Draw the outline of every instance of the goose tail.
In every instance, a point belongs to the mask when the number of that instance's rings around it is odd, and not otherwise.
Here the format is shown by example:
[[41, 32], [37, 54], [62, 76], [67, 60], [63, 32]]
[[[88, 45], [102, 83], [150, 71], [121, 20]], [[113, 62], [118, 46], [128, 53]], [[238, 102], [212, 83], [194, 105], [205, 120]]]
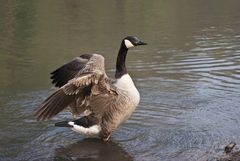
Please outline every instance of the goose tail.
[[73, 125], [71, 125], [70, 121], [62, 121], [60, 122], [55, 123], [55, 126], [58, 127], [71, 127], [72, 129]]

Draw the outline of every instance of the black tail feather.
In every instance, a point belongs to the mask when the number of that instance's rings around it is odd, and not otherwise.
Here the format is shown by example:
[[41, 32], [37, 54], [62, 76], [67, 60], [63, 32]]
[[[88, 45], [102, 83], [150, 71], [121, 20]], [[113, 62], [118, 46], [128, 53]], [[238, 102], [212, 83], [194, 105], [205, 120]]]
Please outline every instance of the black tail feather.
[[70, 122], [68, 121], [61, 121], [63, 122], [59, 122], [55, 123], [55, 126], [58, 127], [72, 127], [74, 126], [67, 124]]

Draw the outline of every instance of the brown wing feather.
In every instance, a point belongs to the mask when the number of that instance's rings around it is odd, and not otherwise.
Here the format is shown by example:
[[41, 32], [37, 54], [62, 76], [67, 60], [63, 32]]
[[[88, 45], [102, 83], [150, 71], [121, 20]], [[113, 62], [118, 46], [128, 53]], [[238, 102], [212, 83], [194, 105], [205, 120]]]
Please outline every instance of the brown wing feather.
[[53, 84], [57, 87], [61, 87], [67, 83], [68, 83], [68, 81], [74, 78], [76, 78], [87, 72], [91, 72], [95, 70], [100, 70], [105, 72], [104, 65], [104, 57], [100, 55], [96, 54], [85, 54], [75, 58], [71, 61], [69, 63], [65, 64], [57, 69], [51, 73], [52, 84]]
[[48, 119], [54, 116], [68, 106], [73, 104], [76, 102], [82, 102], [86, 96], [90, 95], [92, 85], [97, 84], [100, 78], [106, 76], [105, 72], [104, 63], [104, 57], [100, 55], [96, 54], [85, 54], [76, 58], [72, 61], [62, 66], [50, 74], [52, 74], [51, 79], [53, 79], [53, 83], [57, 87], [62, 87], [55, 92], [44, 101], [37, 109], [35, 114], [38, 120], [43, 120]]
[[86, 65], [90, 58], [89, 57], [85, 58], [86, 57], [82, 58], [81, 56], [75, 58], [70, 62], [66, 64], [65, 64], [57, 69], [51, 73], [52, 85], [53, 83], [56, 87], [60, 87], [64, 85], [70, 80], [74, 78]]
[[50, 96], [40, 105], [35, 114], [37, 117], [37, 119], [41, 121], [42, 120], [48, 119], [52, 117], [58, 113], [60, 112], [73, 101], [74, 101], [75, 97], [74, 95], [66, 95], [64, 91], [61, 89], [59, 89]]
[[86, 88], [92, 88], [90, 87], [97, 83], [101, 77], [102, 79], [105, 74], [100, 71], [96, 71], [91, 73], [85, 74], [80, 77], [73, 79], [66, 84], [55, 92], [44, 101], [37, 110], [35, 115], [36, 115], [38, 120], [45, 120], [50, 118], [54, 116], [60, 112], [69, 105], [73, 103], [75, 101], [80, 98], [84, 99], [86, 97], [85, 96], [89, 95], [89, 91], [86, 90]]

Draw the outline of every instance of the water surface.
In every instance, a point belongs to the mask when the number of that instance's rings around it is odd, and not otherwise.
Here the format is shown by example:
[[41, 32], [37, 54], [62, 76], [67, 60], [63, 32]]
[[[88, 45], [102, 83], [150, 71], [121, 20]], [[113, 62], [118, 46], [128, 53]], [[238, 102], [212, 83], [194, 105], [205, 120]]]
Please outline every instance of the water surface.
[[[223, 146], [232, 141], [240, 143], [240, 107], [240, 27], [239, 1], [208, 0], [186, 0], [180, 1], [176, 0], [130, 1], [65, 1], [61, 0], [45, 1], [9, 1], [1, 0], [0, 11], [0, 105], [0, 160], [160, 160], [200, 160], [213, 159], [223, 152]], [[113, 135], [110, 143], [104, 143], [95, 139], [87, 139], [67, 129], [53, 127], [55, 122], [72, 118], [66, 110], [52, 120], [40, 123], [36, 121], [33, 115], [33, 110], [51, 93], [55, 90], [50, 83], [49, 73], [62, 64], [83, 53], [98, 53], [105, 56], [108, 75], [113, 77], [116, 55], [122, 38], [128, 35], [136, 35], [150, 45], [135, 48], [129, 52], [127, 60], [128, 70], [141, 94], [141, 102], [131, 119], [121, 126]]]

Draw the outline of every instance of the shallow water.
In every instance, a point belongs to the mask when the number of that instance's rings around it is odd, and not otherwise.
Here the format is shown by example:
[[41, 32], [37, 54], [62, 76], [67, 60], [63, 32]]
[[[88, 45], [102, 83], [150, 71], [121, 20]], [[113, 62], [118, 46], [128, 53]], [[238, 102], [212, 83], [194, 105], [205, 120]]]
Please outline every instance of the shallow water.
[[[240, 142], [240, 107], [240, 27], [240, 1], [201, 0], [195, 1], [191, 0], [151, 1], [57, 1], [8, 1], [2, 0], [0, 7], [0, 109], [0, 160], [160, 160], [202, 160], [213, 159], [223, 152], [223, 146], [231, 141]], [[121, 126], [113, 135], [110, 143], [104, 143], [95, 139], [87, 139], [67, 129], [53, 127], [55, 122], [72, 118], [68, 112], [63, 112], [50, 121], [40, 123], [36, 121], [33, 115], [33, 110], [51, 93], [55, 90], [50, 83], [49, 73], [62, 64], [83, 53], [100, 53], [106, 57], [106, 66], [109, 76], [113, 76], [116, 56], [121, 39], [127, 35], [136, 35], [150, 45], [136, 48], [129, 52], [127, 60], [128, 70], [141, 94], [141, 102], [131, 119]]]

